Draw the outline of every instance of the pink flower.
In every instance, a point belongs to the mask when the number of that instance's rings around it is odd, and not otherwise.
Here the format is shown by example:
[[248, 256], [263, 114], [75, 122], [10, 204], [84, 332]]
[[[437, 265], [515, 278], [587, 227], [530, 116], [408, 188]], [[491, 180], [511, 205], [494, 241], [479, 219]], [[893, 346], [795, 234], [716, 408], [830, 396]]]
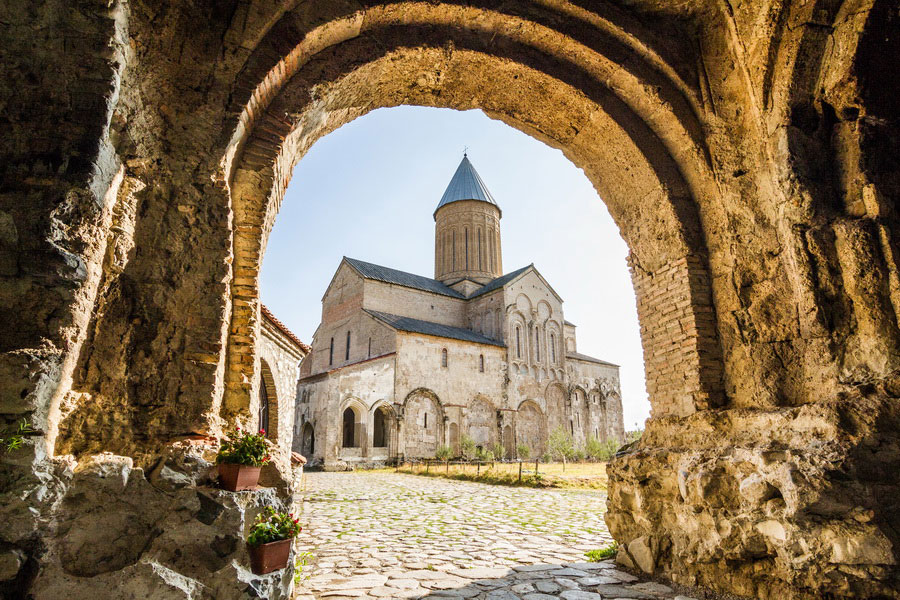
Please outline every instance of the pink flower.
[[263, 429], [261, 429], [260, 428], [259, 433], [264, 435], [267, 432]]

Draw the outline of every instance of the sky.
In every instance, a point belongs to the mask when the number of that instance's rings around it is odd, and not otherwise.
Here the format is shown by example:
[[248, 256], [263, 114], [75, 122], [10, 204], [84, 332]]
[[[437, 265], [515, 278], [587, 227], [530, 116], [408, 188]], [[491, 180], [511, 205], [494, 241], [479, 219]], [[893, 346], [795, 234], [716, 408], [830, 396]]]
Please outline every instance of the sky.
[[425, 276], [434, 277], [434, 210], [467, 148], [469, 159], [502, 209], [501, 238], [504, 271], [510, 272], [532, 262], [563, 300], [564, 318], [576, 324], [578, 351], [619, 365], [626, 431], [642, 426], [650, 411], [646, 392], [635, 297], [626, 264], [627, 248], [606, 208], [584, 173], [555, 149], [476, 110], [468, 111], [404, 106], [377, 110], [355, 120], [317, 141], [295, 169], [267, 247], [261, 271], [261, 300], [301, 339], [309, 343], [321, 317], [321, 299], [343, 255]]

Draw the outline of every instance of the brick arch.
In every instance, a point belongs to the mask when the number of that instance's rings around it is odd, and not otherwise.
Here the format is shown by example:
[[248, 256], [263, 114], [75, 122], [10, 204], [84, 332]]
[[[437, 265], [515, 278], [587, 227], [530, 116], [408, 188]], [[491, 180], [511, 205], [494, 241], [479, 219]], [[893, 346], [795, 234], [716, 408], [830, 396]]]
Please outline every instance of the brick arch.
[[[411, 104], [461, 109], [476, 108], [560, 149], [584, 170], [606, 202], [631, 249], [630, 259], [645, 347], [648, 386], [655, 414], [683, 416], [724, 402], [720, 345], [716, 329], [707, 253], [696, 198], [714, 195], [691, 98], [677, 80], [664, 78], [658, 64], [632, 65], [614, 77], [623, 88], [610, 88], [609, 59], [599, 49], [579, 40], [564, 59], [560, 53], [561, 34], [542, 22], [515, 17], [521, 28], [511, 32], [506, 16], [479, 9], [452, 8], [477, 19], [470, 27], [451, 26], [428, 8], [401, 20], [390, 6], [362, 26], [367, 36], [334, 33], [350, 23], [338, 18], [329, 34], [279, 42], [292, 50], [266, 74], [265, 84], [246, 106], [224, 163], [223, 179], [229, 183], [235, 213], [233, 311], [226, 375], [225, 413], [243, 410], [245, 386], [240, 364], [254, 351], [248, 317], [257, 298], [259, 260], [295, 163], [320, 136], [375, 108]], [[481, 33], [493, 21], [499, 28], [492, 44], [487, 44]], [[638, 82], [658, 83], [652, 98]], [[299, 47], [307, 48], [303, 61], [289, 58]], [[515, 83], [516, 93], [511, 95], [506, 80]], [[322, 44], [314, 51], [310, 45], [313, 37]], [[432, 81], [437, 63], [441, 81]], [[559, 114], [566, 114], [567, 124], [559, 123]], [[677, 305], [677, 312], [660, 309]], [[665, 367], [678, 363], [678, 372]]]

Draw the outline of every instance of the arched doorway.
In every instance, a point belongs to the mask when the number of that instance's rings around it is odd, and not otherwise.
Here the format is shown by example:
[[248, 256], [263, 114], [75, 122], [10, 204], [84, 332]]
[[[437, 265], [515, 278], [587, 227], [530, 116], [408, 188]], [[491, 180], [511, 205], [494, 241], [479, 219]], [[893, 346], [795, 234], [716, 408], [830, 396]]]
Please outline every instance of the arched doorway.
[[358, 417], [353, 407], [348, 407], [343, 411], [342, 418], [342, 448], [358, 448], [359, 444], [357, 428]]
[[310, 422], [303, 423], [301, 430], [301, 454], [308, 458], [312, 458], [315, 454], [315, 433], [314, 428]]
[[531, 458], [540, 457], [546, 450], [545, 442], [547, 435], [545, 418], [539, 406], [533, 401], [525, 401], [520, 405], [516, 414], [516, 445], [528, 447], [528, 453]]

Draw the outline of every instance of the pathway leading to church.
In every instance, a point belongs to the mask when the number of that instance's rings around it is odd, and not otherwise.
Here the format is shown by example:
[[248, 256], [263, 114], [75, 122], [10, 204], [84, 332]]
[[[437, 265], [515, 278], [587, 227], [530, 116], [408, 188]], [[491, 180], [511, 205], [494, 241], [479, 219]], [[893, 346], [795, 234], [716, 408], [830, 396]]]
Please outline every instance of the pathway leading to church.
[[609, 563], [585, 563], [584, 552], [607, 545], [612, 540], [602, 519], [606, 500], [604, 492], [547, 490], [499, 486], [389, 473], [308, 473], [300, 507], [304, 529], [300, 539], [301, 547], [311, 550], [311, 565], [304, 568], [305, 581], [300, 585], [299, 599], [425, 598], [429, 599], [468, 598], [491, 600], [550, 600], [669, 599], [678, 597], [671, 589], [656, 583], [641, 582]]

